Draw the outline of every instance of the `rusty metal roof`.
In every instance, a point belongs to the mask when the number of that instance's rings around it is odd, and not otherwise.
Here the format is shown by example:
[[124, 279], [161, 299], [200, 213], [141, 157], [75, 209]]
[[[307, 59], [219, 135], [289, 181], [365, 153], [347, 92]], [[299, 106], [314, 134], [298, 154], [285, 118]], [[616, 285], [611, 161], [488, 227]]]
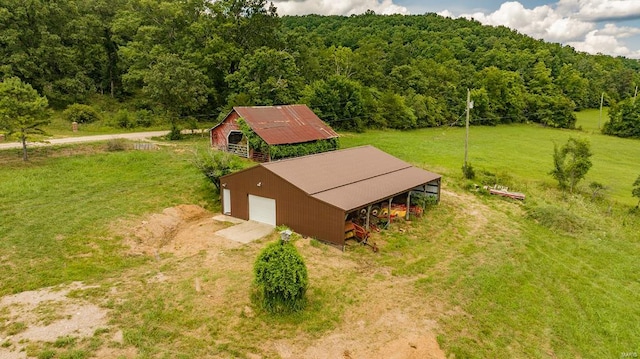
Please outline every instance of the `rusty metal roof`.
[[352, 148], [261, 164], [270, 171], [315, 198], [347, 211], [357, 209], [367, 205], [396, 195], [439, 178], [439, 174], [429, 172], [413, 166], [372, 146], [363, 146]]
[[334, 131], [311, 111], [306, 105], [282, 105], [280, 106], [265, 106], [233, 107], [239, 116], [244, 119], [251, 128], [269, 145], [276, 145], [308, 142], [318, 140], [335, 138], [339, 135]]

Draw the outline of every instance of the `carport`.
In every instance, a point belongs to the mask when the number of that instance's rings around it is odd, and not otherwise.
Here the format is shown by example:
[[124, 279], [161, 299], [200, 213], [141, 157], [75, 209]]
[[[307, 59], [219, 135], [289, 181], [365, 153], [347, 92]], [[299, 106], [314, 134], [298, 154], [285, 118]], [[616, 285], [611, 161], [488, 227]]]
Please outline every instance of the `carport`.
[[411, 195], [419, 194], [439, 201], [441, 179], [440, 175], [413, 166], [372, 146], [364, 146], [262, 164], [222, 177], [221, 181], [223, 209], [226, 214], [243, 219], [278, 225], [286, 225], [298, 233], [342, 247], [345, 243], [345, 221], [356, 214], [366, 210], [366, 226], [373, 209], [394, 203], [406, 203], [408, 216]]

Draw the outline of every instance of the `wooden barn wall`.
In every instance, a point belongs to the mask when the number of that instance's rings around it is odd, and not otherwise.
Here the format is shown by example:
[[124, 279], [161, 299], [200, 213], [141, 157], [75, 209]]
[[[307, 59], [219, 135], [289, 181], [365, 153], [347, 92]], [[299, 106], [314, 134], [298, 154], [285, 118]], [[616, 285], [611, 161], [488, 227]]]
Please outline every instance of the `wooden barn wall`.
[[227, 139], [230, 132], [234, 130], [239, 132], [239, 127], [236, 121], [239, 117], [238, 113], [234, 111], [224, 119], [222, 124], [215, 128], [211, 132], [211, 143], [212, 147], [222, 150], [227, 150]]
[[276, 199], [276, 224], [285, 225], [301, 235], [311, 237], [341, 246], [344, 244], [344, 211], [312, 198], [299, 189], [275, 175], [261, 166], [257, 166], [248, 170], [237, 173], [224, 178], [222, 183], [227, 185], [223, 188], [230, 189], [231, 201], [231, 216], [248, 220], [249, 215], [248, 200], [248, 194], [269, 198]]

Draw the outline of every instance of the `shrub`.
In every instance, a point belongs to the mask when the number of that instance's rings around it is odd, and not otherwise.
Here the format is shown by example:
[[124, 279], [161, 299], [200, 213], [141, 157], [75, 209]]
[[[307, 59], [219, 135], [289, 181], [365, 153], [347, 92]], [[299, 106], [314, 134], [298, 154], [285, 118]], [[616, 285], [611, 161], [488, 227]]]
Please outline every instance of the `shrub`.
[[63, 112], [63, 116], [70, 122], [75, 122], [81, 124], [91, 123], [102, 119], [99, 113], [92, 107], [88, 105], [80, 104], [74, 104], [67, 107]]
[[306, 302], [305, 296], [308, 284], [307, 268], [301, 256], [291, 242], [278, 241], [267, 246], [259, 255], [254, 265], [255, 281], [258, 290], [257, 297], [263, 309], [271, 313], [287, 313], [296, 312], [304, 309]]
[[127, 110], [125, 109], [121, 109], [115, 114], [114, 119], [115, 122], [118, 127], [123, 128], [130, 128], [134, 127], [134, 122], [132, 114]]
[[636, 204], [636, 209], [640, 208], [640, 174], [636, 180], [635, 180], [633, 184], [632, 195], [633, 197], [637, 197], [639, 201], [637, 205]]
[[178, 127], [173, 124], [170, 131], [166, 136], [166, 139], [172, 141], [182, 140], [182, 135], [181, 131]]
[[135, 118], [136, 126], [141, 127], [150, 127], [153, 123], [153, 115], [152, 111], [144, 109], [142, 109], [135, 112]]
[[564, 190], [568, 189], [572, 194], [578, 182], [585, 177], [592, 165], [590, 158], [592, 154], [590, 150], [590, 143], [588, 139], [578, 139], [570, 137], [565, 145], [560, 148], [554, 144], [554, 153], [553, 157], [554, 163], [554, 169], [549, 173], [558, 181], [560, 189]]
[[220, 178], [225, 175], [236, 171], [244, 167], [241, 160], [236, 156], [227, 152], [217, 151], [210, 149], [203, 154], [197, 152], [195, 153], [194, 164], [215, 186], [219, 192], [220, 186]]
[[111, 152], [122, 151], [126, 150], [128, 146], [127, 147], [127, 142], [125, 139], [119, 138], [114, 138], [116, 139], [112, 139], [107, 142], [107, 151]]
[[467, 165], [463, 165], [462, 170], [463, 174], [466, 179], [474, 179], [475, 177], [475, 172], [473, 168], [470, 163], [465, 164]]

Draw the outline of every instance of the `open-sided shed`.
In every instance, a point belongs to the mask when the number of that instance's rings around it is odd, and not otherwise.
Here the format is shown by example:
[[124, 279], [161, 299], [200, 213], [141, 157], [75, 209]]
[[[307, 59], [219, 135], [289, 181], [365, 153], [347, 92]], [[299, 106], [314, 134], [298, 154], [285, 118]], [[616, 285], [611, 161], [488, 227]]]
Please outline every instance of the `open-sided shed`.
[[413, 166], [372, 146], [358, 147], [266, 163], [224, 176], [221, 180], [223, 212], [238, 218], [276, 225], [286, 225], [298, 233], [340, 246], [345, 245], [345, 222], [350, 216], [365, 211], [368, 215], [373, 205], [395, 201], [407, 202], [412, 193], [419, 193], [439, 199], [441, 176]]

